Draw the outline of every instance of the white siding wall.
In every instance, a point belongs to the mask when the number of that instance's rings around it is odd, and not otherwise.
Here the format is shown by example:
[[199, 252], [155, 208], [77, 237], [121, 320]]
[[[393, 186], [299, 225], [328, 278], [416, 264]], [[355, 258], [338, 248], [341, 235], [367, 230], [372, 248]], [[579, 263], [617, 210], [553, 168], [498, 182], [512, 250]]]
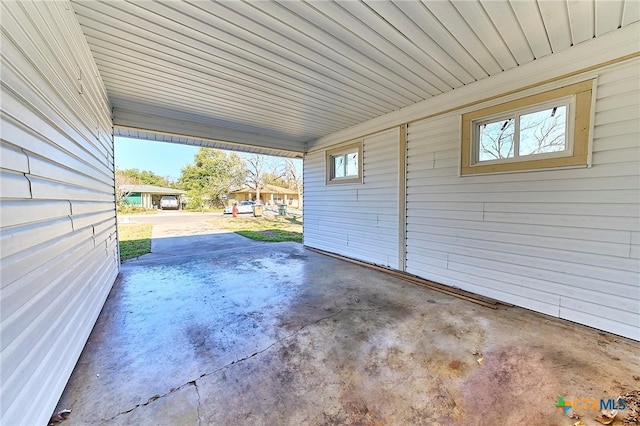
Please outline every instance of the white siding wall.
[[364, 179], [363, 184], [325, 185], [325, 150], [317, 151], [306, 156], [304, 162], [304, 241], [305, 245], [393, 268], [398, 268], [398, 129], [365, 138], [363, 146], [363, 171]]
[[632, 63], [602, 72], [598, 80], [592, 168], [464, 177], [458, 177], [460, 130], [459, 113], [409, 124], [407, 146], [407, 272], [445, 284], [640, 340], [640, 91], [639, 64], [637, 60]]
[[83, 35], [69, 4], [65, 2], [2, 2], [2, 62], [0, 166], [1, 228], [0, 240], [1, 258], [1, 347], [0, 356], [2, 389], [0, 424], [46, 424], [71, 373], [118, 272], [119, 265], [115, 223], [113, 139], [110, 110], [103, 86]]

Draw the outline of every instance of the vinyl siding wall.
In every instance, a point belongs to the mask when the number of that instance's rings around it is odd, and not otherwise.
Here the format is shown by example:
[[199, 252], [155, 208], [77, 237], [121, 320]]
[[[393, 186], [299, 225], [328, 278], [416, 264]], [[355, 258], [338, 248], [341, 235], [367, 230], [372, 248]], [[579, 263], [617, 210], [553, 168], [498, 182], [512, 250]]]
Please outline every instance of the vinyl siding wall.
[[407, 150], [407, 272], [534, 310], [592, 326], [636, 339], [640, 339], [640, 282], [638, 252], [640, 224], [640, 81], [638, 77], [638, 61], [600, 73], [597, 88], [592, 168], [573, 169], [478, 176], [458, 177], [460, 133], [459, 113], [408, 125]]
[[325, 185], [325, 150], [317, 151], [306, 156], [304, 162], [304, 243], [308, 246], [398, 269], [398, 130], [390, 130], [363, 139], [363, 184]]
[[2, 2], [2, 63], [0, 164], [1, 230], [0, 238], [1, 260], [1, 348], [0, 357], [2, 385], [0, 424], [46, 424], [76, 363], [118, 272], [119, 267], [115, 214], [113, 140], [110, 108], [104, 88], [74, 13], [67, 2]]
[[[324, 149], [315, 150], [305, 158], [305, 245], [397, 269], [397, 251], [405, 250], [406, 272], [447, 285], [460, 288], [516, 305], [640, 340], [640, 96], [639, 59], [611, 67], [589, 72], [585, 79], [597, 77], [592, 167], [584, 168], [459, 177], [461, 114], [473, 108], [466, 108], [408, 124], [406, 150], [406, 239], [396, 248], [398, 224], [398, 183], [392, 180], [398, 177], [398, 131], [393, 130], [365, 140], [365, 181], [363, 185], [325, 186]], [[377, 221], [381, 216], [385, 218], [382, 229]], [[515, 93], [509, 99], [523, 95]]]

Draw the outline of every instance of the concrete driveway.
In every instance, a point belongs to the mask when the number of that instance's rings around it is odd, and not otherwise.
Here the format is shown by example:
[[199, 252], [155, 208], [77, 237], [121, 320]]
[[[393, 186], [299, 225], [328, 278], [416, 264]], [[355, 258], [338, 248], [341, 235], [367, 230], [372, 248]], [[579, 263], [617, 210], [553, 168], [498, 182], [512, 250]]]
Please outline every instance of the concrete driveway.
[[160, 211], [155, 214], [145, 215], [136, 215], [119, 217], [119, 222], [129, 223], [134, 222], [153, 224], [151, 253], [143, 256], [139, 259], [149, 260], [165, 256], [173, 256], [190, 255], [241, 247], [256, 242], [227, 231], [214, 224], [217, 220], [231, 220], [231, 216], [220, 213], [199, 213], [175, 211]]
[[[630, 340], [513, 307], [500, 306], [497, 311], [414, 285], [383, 273], [309, 251], [296, 243], [259, 243], [223, 231], [194, 216], [177, 215], [175, 220], [161, 215], [154, 227], [152, 253], [125, 263], [58, 407], [74, 410], [65, 424], [180, 425], [420, 424], [501, 425], [572, 425], [577, 422], [556, 406], [559, 395], [565, 400], [613, 398], [640, 387], [640, 345]], [[578, 410], [586, 425], [595, 424], [596, 411]]]

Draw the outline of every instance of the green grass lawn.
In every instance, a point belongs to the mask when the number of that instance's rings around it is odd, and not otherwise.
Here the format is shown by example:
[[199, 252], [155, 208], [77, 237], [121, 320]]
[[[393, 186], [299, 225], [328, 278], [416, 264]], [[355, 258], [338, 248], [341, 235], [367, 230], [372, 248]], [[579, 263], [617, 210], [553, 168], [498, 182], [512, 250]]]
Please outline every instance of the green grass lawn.
[[120, 260], [123, 261], [149, 253], [151, 250], [151, 235], [152, 225], [145, 223], [122, 223], [118, 225], [120, 253]]
[[238, 234], [255, 240], [273, 242], [286, 242], [284, 241], [302, 242], [302, 216], [276, 216], [254, 217], [225, 217], [215, 221], [215, 224]]

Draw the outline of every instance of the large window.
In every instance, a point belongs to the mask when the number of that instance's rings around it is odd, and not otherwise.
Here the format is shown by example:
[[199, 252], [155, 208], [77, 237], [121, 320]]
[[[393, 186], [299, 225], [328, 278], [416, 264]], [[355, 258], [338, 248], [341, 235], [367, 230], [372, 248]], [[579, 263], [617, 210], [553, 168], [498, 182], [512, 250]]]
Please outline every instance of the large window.
[[588, 81], [476, 111], [463, 115], [461, 175], [475, 174], [587, 165], [590, 123], [592, 82]]
[[358, 142], [330, 150], [326, 151], [326, 169], [327, 173], [326, 180], [326, 184], [335, 184], [362, 183], [362, 143]]

